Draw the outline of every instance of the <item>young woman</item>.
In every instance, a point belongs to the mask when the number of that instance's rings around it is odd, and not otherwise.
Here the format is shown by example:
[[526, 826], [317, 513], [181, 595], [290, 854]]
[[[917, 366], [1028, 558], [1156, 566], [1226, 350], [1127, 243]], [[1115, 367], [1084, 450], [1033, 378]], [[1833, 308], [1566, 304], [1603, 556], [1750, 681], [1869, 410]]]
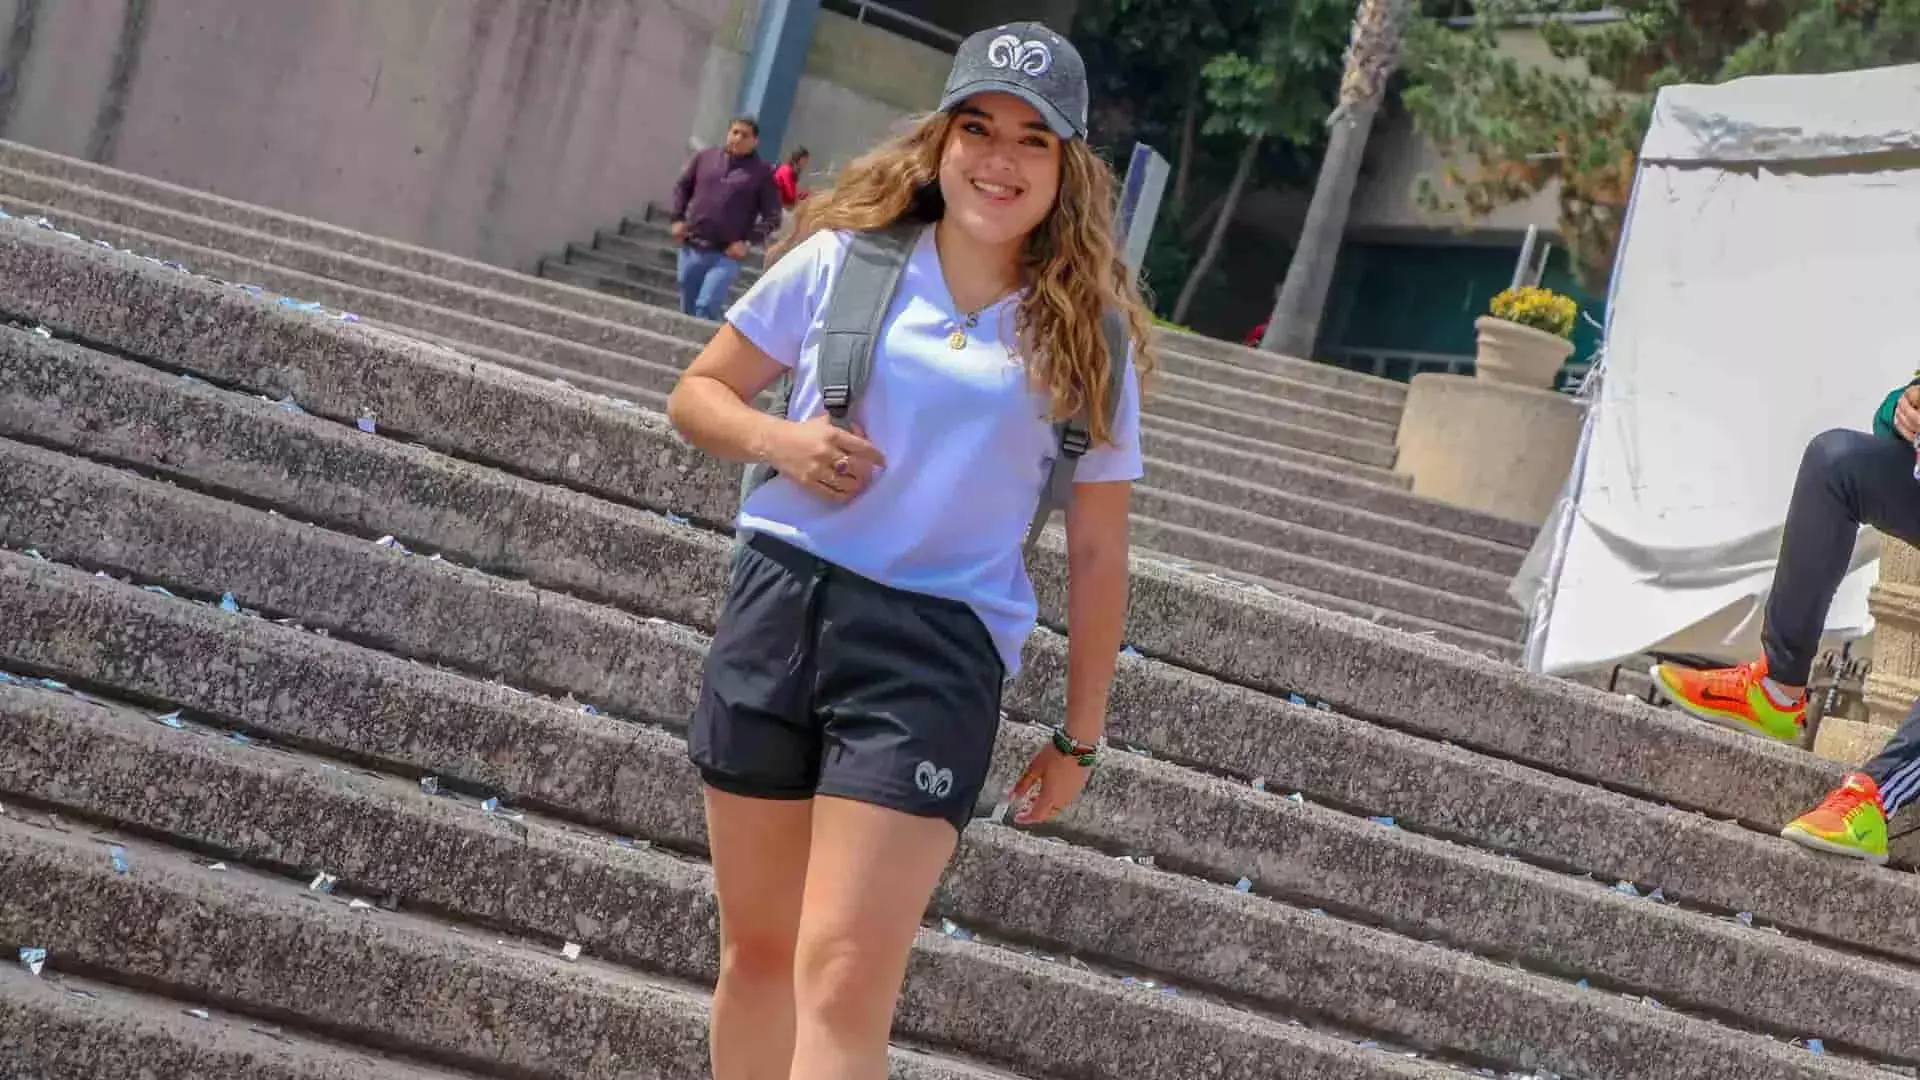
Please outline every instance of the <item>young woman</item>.
[[790, 210], [811, 194], [799, 188], [799, 182], [810, 159], [810, 153], [804, 146], [793, 150], [786, 162], [773, 170], [773, 177], [783, 208]]
[[[1066, 724], [1029, 767], [1017, 821], [1037, 824], [1055, 816], [1082, 791], [1100, 738], [1128, 598], [1128, 496], [1141, 471], [1135, 366], [1110, 359], [1101, 330], [1104, 312], [1122, 312], [1139, 361], [1148, 321], [1112, 236], [1113, 176], [1085, 142], [1086, 74], [1072, 45], [1035, 23], [991, 29], [962, 44], [940, 111], [848, 166], [833, 187], [803, 203], [792, 246], [742, 300], [673, 392], [671, 419], [692, 443], [725, 459], [771, 465], [777, 476], [748, 497], [737, 521], [743, 537], [689, 740], [707, 787], [708, 828], [719, 900], [722, 957], [711, 1026], [717, 1080], [879, 1080], [887, 1074], [887, 1039], [911, 944], [937, 881], [982, 792], [995, 737], [1002, 679], [1016, 670], [1037, 611], [1021, 548], [1056, 441], [1052, 424], [1119, 390], [1115, 419], [1096, 407], [1066, 519], [1071, 628]], [[817, 376], [823, 309], [853, 234], [906, 224], [918, 235], [875, 339], [872, 375], [844, 430], [824, 416]], [[796, 379], [786, 419], [753, 408], [754, 397], [789, 371]]]

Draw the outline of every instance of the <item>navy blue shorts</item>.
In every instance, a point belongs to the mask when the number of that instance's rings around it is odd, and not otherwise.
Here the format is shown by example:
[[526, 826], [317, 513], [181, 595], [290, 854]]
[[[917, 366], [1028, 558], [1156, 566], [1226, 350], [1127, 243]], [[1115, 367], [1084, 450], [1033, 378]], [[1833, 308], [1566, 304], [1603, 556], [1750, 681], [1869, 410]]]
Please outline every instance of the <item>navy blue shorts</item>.
[[705, 676], [689, 737], [690, 757], [712, 788], [744, 797], [797, 800], [823, 795], [853, 799], [921, 817], [942, 817], [962, 829], [972, 816], [986, 779], [996, 738], [1004, 670], [992, 638], [975, 612], [964, 603], [886, 587], [769, 537], [757, 535], [737, 551], [731, 585], [707, 659]]

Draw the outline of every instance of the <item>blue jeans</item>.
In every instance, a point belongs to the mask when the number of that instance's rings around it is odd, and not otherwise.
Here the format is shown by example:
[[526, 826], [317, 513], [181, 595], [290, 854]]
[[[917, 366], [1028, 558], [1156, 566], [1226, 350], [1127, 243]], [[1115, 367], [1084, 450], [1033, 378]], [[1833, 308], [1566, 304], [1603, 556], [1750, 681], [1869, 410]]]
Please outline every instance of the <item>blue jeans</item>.
[[678, 281], [682, 313], [717, 321], [721, 318], [730, 288], [742, 269], [741, 261], [726, 256], [724, 249], [707, 251], [683, 244], [678, 253]]

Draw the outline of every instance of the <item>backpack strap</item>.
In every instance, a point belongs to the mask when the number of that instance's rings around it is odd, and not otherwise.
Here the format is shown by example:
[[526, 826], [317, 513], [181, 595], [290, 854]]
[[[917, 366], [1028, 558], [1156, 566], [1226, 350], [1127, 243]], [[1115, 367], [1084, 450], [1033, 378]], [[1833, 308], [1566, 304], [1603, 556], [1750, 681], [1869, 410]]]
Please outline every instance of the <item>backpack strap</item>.
[[[1050, 462], [1038, 505], [1026, 535], [1025, 548], [1032, 549], [1056, 510], [1063, 510], [1071, 503], [1074, 478], [1079, 459], [1091, 448], [1090, 403], [1071, 418], [1055, 425], [1057, 452]], [[1103, 336], [1110, 361], [1111, 372], [1103, 404], [1110, 432], [1116, 419], [1130, 364], [1130, 345], [1127, 322], [1121, 312], [1109, 310], [1102, 319]]]
[[[833, 425], [846, 429], [851, 425], [850, 415], [872, 374], [874, 349], [905, 266], [922, 228], [904, 223], [876, 231], [851, 233], [846, 254], [825, 303], [816, 366], [823, 404]], [[768, 464], [753, 464], [744, 471], [741, 489], [741, 503], [776, 474]], [[782, 377], [779, 400], [771, 414], [785, 419], [790, 413], [795, 378], [791, 371]]]
[[853, 233], [843, 264], [826, 304], [817, 362], [823, 404], [835, 427], [849, 428], [849, 413], [871, 377], [874, 346], [920, 229], [896, 226], [882, 231]]

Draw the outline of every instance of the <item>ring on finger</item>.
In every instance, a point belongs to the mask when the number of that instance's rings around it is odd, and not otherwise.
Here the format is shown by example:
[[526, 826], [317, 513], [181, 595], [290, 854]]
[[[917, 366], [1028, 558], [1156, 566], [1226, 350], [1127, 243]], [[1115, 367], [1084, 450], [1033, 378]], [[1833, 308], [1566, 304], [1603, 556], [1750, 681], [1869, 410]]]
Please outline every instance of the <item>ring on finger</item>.
[[832, 468], [835, 476], [847, 476], [850, 472], [850, 458], [846, 456], [842, 456], [833, 462]]

